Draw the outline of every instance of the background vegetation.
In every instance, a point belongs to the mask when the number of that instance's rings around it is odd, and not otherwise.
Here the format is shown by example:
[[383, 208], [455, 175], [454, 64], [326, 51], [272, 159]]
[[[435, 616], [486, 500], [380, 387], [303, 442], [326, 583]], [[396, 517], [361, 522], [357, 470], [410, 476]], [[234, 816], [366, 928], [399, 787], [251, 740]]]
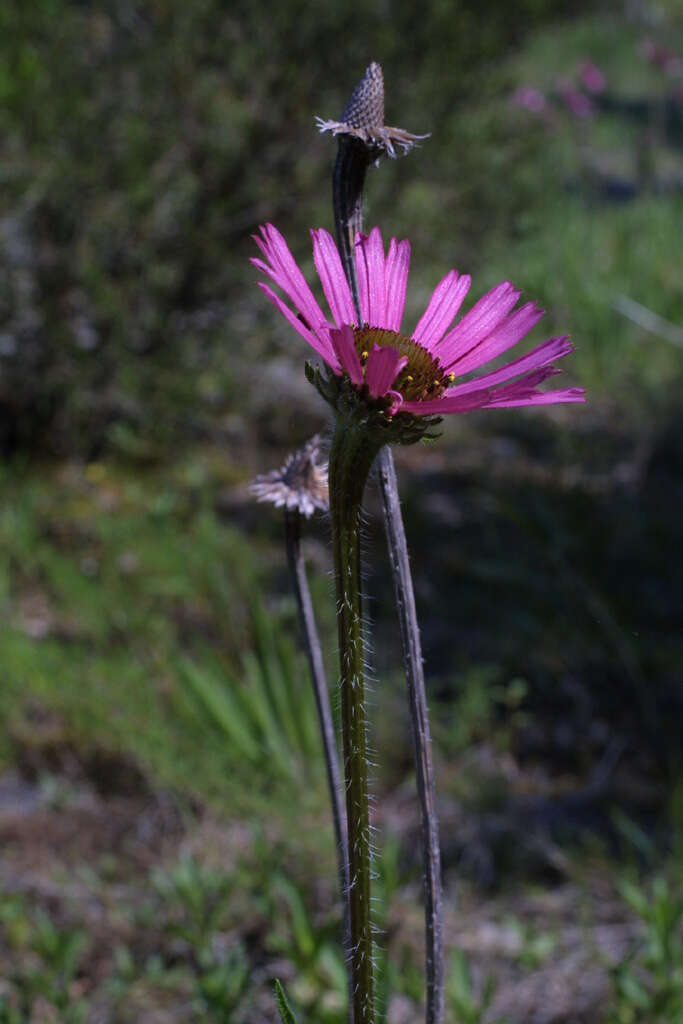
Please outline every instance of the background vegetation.
[[[569, 5], [552, 0], [499, 3], [307, 3], [224, 5], [215, 0], [10, 1], [0, 6], [0, 611], [0, 1022], [213, 1020], [249, 1024], [276, 1019], [271, 979], [280, 977], [303, 1020], [336, 1024], [345, 1018], [333, 850], [316, 728], [275, 512], [253, 506], [245, 484], [328, 422], [318, 397], [303, 380], [303, 347], [260, 296], [248, 261], [257, 224], [272, 219], [312, 273], [308, 227], [331, 224], [330, 173], [335, 144], [314, 132], [313, 116], [335, 117], [370, 59], [384, 65], [388, 122], [432, 136], [418, 152], [369, 172], [365, 221], [412, 240], [413, 258], [406, 323], [414, 322], [439, 277], [451, 265], [474, 274], [473, 297], [507, 276], [548, 309], [542, 336], [570, 332], [578, 345], [568, 375], [590, 392], [586, 408], [474, 414], [445, 424], [440, 442], [399, 453], [399, 467], [422, 622], [436, 745], [448, 918], [450, 1014], [455, 1022], [683, 1022], [681, 703], [682, 283], [679, 234], [683, 216], [683, 26], [676, 2]], [[382, 1002], [390, 1024], [418, 1020], [421, 994], [418, 826], [402, 678], [375, 492], [368, 499], [369, 611], [377, 676], [375, 727]], [[327, 523], [317, 520], [305, 540], [331, 680], [335, 675]], [[606, 81], [596, 93], [585, 85], [587, 64], [597, 64]]]

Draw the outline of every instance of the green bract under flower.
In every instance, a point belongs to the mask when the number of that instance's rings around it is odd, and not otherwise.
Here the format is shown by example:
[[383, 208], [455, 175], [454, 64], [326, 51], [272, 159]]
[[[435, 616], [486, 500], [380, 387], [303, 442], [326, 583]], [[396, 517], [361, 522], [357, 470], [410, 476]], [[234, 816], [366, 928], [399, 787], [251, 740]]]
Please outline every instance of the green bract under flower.
[[411, 445], [425, 438], [432, 439], [439, 435], [434, 432], [442, 420], [437, 416], [421, 417], [408, 414], [393, 417], [390, 412], [389, 398], [372, 399], [365, 393], [366, 389], [359, 390], [346, 376], [340, 376], [306, 362], [305, 373], [308, 380], [316, 389], [324, 400], [334, 408], [337, 418], [344, 423], [347, 430], [353, 431], [358, 427], [366, 436], [368, 444], [377, 450], [385, 444]]

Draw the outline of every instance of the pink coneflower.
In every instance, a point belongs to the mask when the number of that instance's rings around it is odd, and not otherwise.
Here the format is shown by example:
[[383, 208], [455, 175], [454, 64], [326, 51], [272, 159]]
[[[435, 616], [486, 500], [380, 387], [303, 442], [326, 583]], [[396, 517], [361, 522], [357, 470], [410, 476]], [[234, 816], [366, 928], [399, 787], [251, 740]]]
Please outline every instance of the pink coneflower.
[[579, 79], [584, 89], [595, 95], [604, 92], [607, 83], [605, 74], [595, 63], [588, 61], [584, 61], [579, 64], [578, 73]]
[[672, 77], [678, 77], [683, 69], [683, 62], [678, 54], [674, 51], [655, 42], [650, 38], [642, 40], [640, 48], [643, 56], [651, 63]]
[[586, 95], [569, 82], [565, 81], [560, 81], [558, 88], [559, 95], [567, 108], [573, 115], [580, 119], [592, 118], [594, 111], [593, 101]]
[[544, 94], [537, 89], [529, 85], [521, 85], [510, 95], [510, 103], [515, 106], [528, 110], [532, 113], [539, 114], [545, 111], [547, 107], [547, 102]]
[[574, 349], [567, 336], [550, 339], [518, 359], [473, 380], [456, 383], [456, 379], [482, 367], [512, 347], [532, 329], [544, 313], [532, 301], [514, 310], [521, 293], [509, 282], [502, 282], [481, 298], [465, 316], [451, 326], [470, 287], [471, 278], [451, 269], [436, 287], [425, 312], [410, 335], [401, 332], [410, 257], [410, 242], [391, 240], [386, 256], [379, 228], [356, 238], [356, 259], [362, 323], [358, 323], [351, 294], [335, 242], [325, 229], [312, 230], [314, 261], [332, 316], [332, 323], [320, 307], [281, 234], [270, 224], [261, 228], [262, 237], [254, 237], [265, 258], [251, 261], [281, 289], [291, 306], [281, 299], [267, 283], [259, 282], [261, 288], [303, 338], [322, 357], [337, 377], [346, 376], [371, 407], [393, 415], [433, 416], [479, 409], [584, 401], [584, 390], [575, 388], [541, 393], [537, 386], [560, 371], [551, 364]]
[[270, 502], [289, 511], [295, 511], [307, 518], [311, 517], [315, 511], [327, 511], [329, 507], [328, 480], [328, 465], [321, 455], [319, 435], [315, 435], [300, 449], [289, 455], [282, 466], [265, 474], [257, 476], [250, 486], [251, 493], [261, 502]]

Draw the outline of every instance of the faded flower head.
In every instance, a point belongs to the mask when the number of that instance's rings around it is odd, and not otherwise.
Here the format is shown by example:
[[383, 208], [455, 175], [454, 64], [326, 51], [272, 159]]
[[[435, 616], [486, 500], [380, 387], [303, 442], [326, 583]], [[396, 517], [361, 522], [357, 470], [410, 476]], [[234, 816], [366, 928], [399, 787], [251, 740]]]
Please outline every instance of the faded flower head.
[[259, 502], [270, 501], [277, 507], [283, 507], [291, 511], [297, 511], [308, 519], [317, 510], [326, 512], [329, 506], [327, 464], [322, 458], [320, 450], [320, 437], [316, 434], [298, 451], [288, 456], [282, 467], [257, 477], [249, 487]]
[[401, 129], [384, 125], [384, 86], [383, 73], [379, 63], [373, 62], [368, 67], [363, 77], [354, 90], [343, 112], [339, 121], [316, 118], [316, 124], [321, 132], [329, 131], [336, 136], [346, 136], [364, 143], [372, 152], [373, 159], [384, 153], [391, 157], [396, 157], [395, 146], [400, 146], [407, 153], [418, 141], [430, 137], [426, 135], [416, 135]]
[[331, 319], [323, 312], [281, 234], [271, 225], [265, 225], [255, 239], [265, 259], [252, 258], [252, 263], [282, 291], [286, 302], [265, 281], [258, 284], [293, 327], [324, 360], [332, 372], [320, 393], [339, 408], [338, 395], [352, 393], [365, 409], [376, 414], [375, 421], [395, 419], [404, 425], [418, 417], [432, 417], [478, 409], [585, 401], [583, 389], [574, 388], [542, 392], [538, 385], [560, 372], [553, 363], [574, 349], [567, 336], [552, 338], [517, 359], [474, 379], [462, 379], [502, 355], [519, 342], [539, 321], [544, 313], [533, 301], [514, 309], [522, 293], [506, 280], [481, 297], [464, 317], [453, 324], [470, 286], [471, 278], [451, 269], [435, 289], [424, 313], [410, 334], [402, 329], [410, 256], [410, 242], [392, 239], [386, 254], [379, 229], [357, 236], [355, 249], [362, 323], [358, 323], [339, 253], [331, 235], [322, 229], [312, 231], [314, 261], [331, 314]]

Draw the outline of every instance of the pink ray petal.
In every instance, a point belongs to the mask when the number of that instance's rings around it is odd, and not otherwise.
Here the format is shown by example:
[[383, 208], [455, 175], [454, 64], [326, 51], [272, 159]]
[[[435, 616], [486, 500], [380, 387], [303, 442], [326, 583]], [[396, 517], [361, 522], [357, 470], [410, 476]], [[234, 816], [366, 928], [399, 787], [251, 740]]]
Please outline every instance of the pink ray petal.
[[[554, 363], [574, 349], [567, 337], [549, 339], [526, 354], [479, 377], [448, 388], [439, 399], [406, 402], [392, 385], [409, 361], [395, 347], [374, 345], [363, 367], [357, 351], [354, 330], [356, 311], [332, 235], [322, 229], [312, 232], [314, 261], [331, 313], [338, 326], [330, 325], [280, 233], [268, 223], [255, 240], [263, 258], [251, 259], [256, 269], [285, 295], [283, 299], [268, 283], [258, 282], [267, 297], [308, 344], [339, 374], [345, 372], [358, 390], [375, 398], [390, 397], [390, 415], [402, 412], [424, 416], [464, 412], [479, 408], [498, 408], [586, 401], [583, 389], [573, 388], [542, 392], [537, 389], [546, 380], [562, 371]], [[513, 311], [521, 293], [509, 282], [503, 282], [483, 296], [452, 330], [447, 330], [459, 310], [470, 283], [469, 277], [452, 271], [438, 284], [412, 338], [436, 359], [442, 372], [462, 376], [490, 363], [511, 348], [535, 326], [543, 313], [533, 302]], [[363, 323], [390, 331], [400, 331], [410, 263], [410, 242], [391, 239], [386, 259], [380, 229], [374, 228], [368, 236], [358, 235], [354, 243]]]
[[[267, 262], [256, 257], [251, 257], [250, 261], [261, 273], [267, 276], [276, 284], [281, 288], [282, 274], [276, 270]], [[288, 293], [287, 297], [291, 299], [291, 297]]]
[[586, 402], [586, 397], [584, 389], [578, 388], [570, 388], [568, 389], [540, 392], [525, 398], [494, 399], [481, 408], [508, 408], [526, 406], [539, 406], [560, 403]]
[[275, 269], [271, 266], [258, 258], [251, 258], [250, 261], [259, 271], [268, 277], [285, 292], [286, 297], [293, 303], [300, 312], [301, 319], [307, 324], [321, 322], [321, 316], [324, 323], [325, 317], [317, 302], [308, 303], [297, 300], [297, 298], [291, 294], [291, 290], [284, 284], [281, 272]]
[[574, 346], [567, 336], [547, 340], [530, 352], [508, 364], [485, 375], [447, 389], [446, 394], [451, 395], [463, 395], [482, 387], [492, 387], [536, 368], [543, 367], [564, 356], [574, 350]]
[[254, 239], [270, 264], [271, 272], [266, 271], [272, 279], [282, 290], [311, 326], [327, 320], [291, 253], [284, 238], [272, 224], [261, 226], [263, 240], [254, 235]]
[[450, 397], [445, 395], [440, 398], [421, 401], [404, 402], [401, 408], [401, 412], [410, 412], [417, 415], [438, 415], [464, 412], [483, 407], [489, 402], [492, 392], [486, 388], [463, 396], [456, 396]]
[[369, 354], [365, 368], [365, 375], [370, 394], [374, 399], [384, 396], [408, 361], [407, 357], [401, 356], [397, 349], [389, 346], [381, 346], [375, 345]]
[[409, 241], [405, 239], [399, 243], [392, 237], [387, 256], [385, 272], [385, 291], [386, 295], [385, 316], [385, 325], [388, 330], [400, 331], [405, 302], [408, 275], [409, 271], [411, 250]]
[[446, 372], [453, 370], [460, 376], [491, 361], [513, 346], [535, 326], [544, 315], [544, 311], [533, 302], [526, 304], [506, 317], [499, 326], [465, 355], [444, 366]]
[[563, 373], [560, 369], [551, 365], [532, 371], [521, 378], [512, 382], [491, 390], [491, 398], [497, 400], [529, 397], [536, 394], [538, 386], [550, 377]]
[[309, 329], [302, 321], [270, 287], [265, 282], [257, 282], [260, 288], [294, 328], [323, 359], [331, 366], [333, 370], [338, 371], [339, 366], [338, 361], [331, 346], [321, 333], [316, 333]]
[[537, 391], [538, 386], [550, 377], [561, 374], [561, 370], [551, 365], [534, 370], [518, 380], [498, 388], [489, 389], [490, 398], [492, 402], [516, 401], [533, 397], [540, 392]]
[[399, 410], [403, 403], [403, 397], [401, 393], [394, 390], [390, 389], [386, 392], [386, 396], [391, 396], [393, 401], [391, 406], [388, 411], [389, 415], [394, 416]]
[[579, 401], [583, 393], [583, 389], [562, 389], [561, 391], [541, 392], [537, 390], [538, 386], [550, 377], [560, 374], [561, 370], [553, 365], [546, 365], [533, 370], [517, 380], [494, 389], [490, 392], [491, 398], [486, 407], [508, 407], [532, 404], [548, 404], [548, 400], [542, 397], [547, 394], [566, 396], [560, 401]]
[[354, 333], [350, 326], [344, 324], [340, 329], [332, 328], [329, 332], [331, 341], [342, 368], [348, 375], [354, 385], [361, 386], [364, 382], [361, 363], [355, 346]]
[[323, 229], [311, 231], [313, 241], [314, 261], [328, 303], [337, 326], [356, 323], [356, 315], [350, 290], [336, 245], [331, 235]]
[[510, 281], [501, 283], [484, 295], [447, 335], [442, 339], [435, 352], [443, 366], [452, 365], [458, 358], [467, 354], [473, 346], [485, 339], [503, 320], [512, 309], [522, 293], [515, 289]]
[[382, 237], [379, 228], [374, 227], [368, 236], [359, 234], [356, 239], [356, 259], [361, 311], [364, 321], [371, 326], [385, 327], [386, 304], [385, 291], [385, 263]]
[[419, 321], [412, 335], [413, 339], [425, 347], [429, 352], [433, 352], [457, 314], [471, 284], [471, 278], [468, 274], [460, 276], [456, 270], [450, 270], [435, 288], [425, 312]]

